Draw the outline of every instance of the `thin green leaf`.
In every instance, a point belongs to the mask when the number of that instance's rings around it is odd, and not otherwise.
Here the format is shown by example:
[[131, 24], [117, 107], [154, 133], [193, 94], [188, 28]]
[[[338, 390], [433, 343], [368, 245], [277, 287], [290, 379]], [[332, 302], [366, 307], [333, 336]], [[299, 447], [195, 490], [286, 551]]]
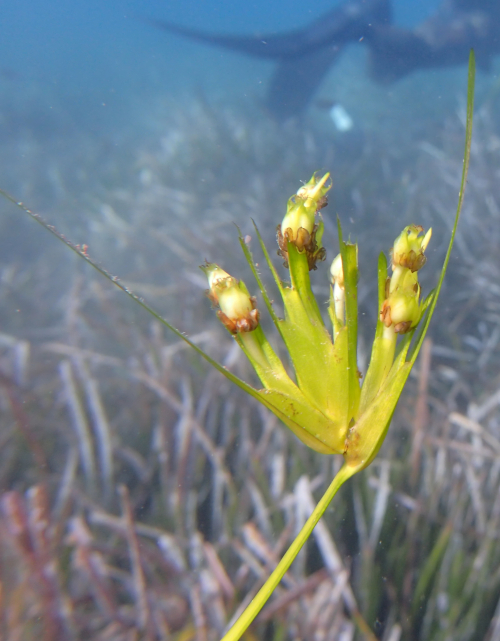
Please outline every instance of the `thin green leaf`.
[[450, 258], [462, 207], [470, 159], [470, 155], [473, 121], [474, 96], [475, 76], [475, 58], [474, 51], [471, 49], [469, 60], [467, 100], [465, 145], [461, 183], [457, 208], [454, 223], [448, 248], [439, 280], [422, 329], [410, 355], [410, 361], [413, 365], [417, 357], [422, 345], [437, 303]]
[[312, 292], [308, 262], [305, 251], [299, 252], [294, 244], [288, 242], [288, 258], [292, 289], [298, 293], [304, 309], [309, 317], [310, 323], [324, 327], [324, 323], [316, 298]]
[[383, 332], [384, 326], [380, 318], [380, 311], [386, 298], [386, 285], [388, 273], [387, 259], [384, 253], [380, 252], [378, 260], [378, 305], [377, 322], [375, 336], [378, 337], [382, 336]]
[[425, 599], [432, 587], [432, 582], [438, 571], [445, 552], [447, 548], [453, 529], [452, 524], [447, 524], [441, 532], [423, 568], [413, 594], [412, 612], [415, 617], [425, 604]]
[[[239, 241], [243, 252], [251, 269], [267, 308], [275, 325], [278, 326], [279, 319], [276, 314], [264, 284], [256, 267], [252, 254], [243, 237], [239, 228], [237, 227], [239, 234]], [[254, 221], [255, 228], [259, 237], [259, 242], [261, 239]], [[282, 287], [281, 283], [279, 283], [280, 290], [281, 292]], [[270, 262], [269, 258], [268, 265]]]
[[[423, 301], [421, 305], [422, 314], [421, 319], [418, 325], [412, 333], [413, 347], [414, 350], [416, 345], [423, 342], [425, 335], [427, 331], [426, 316], [435, 294], [434, 288], [429, 294]], [[407, 345], [405, 354], [405, 358], [408, 351], [409, 345]]]
[[282, 294], [284, 288], [282, 281], [279, 276], [272, 262], [264, 242], [259, 231], [255, 221], [252, 220], [257, 236], [261, 249], [263, 253], [268, 266], [273, 276], [277, 286], [281, 294]]
[[349, 415], [354, 419], [357, 415], [359, 406], [360, 392], [357, 364], [358, 309], [357, 289], [358, 273], [357, 245], [345, 243], [343, 240], [340, 220], [337, 218], [340, 251], [342, 258], [342, 265], [344, 277], [346, 316], [346, 324], [348, 339], [348, 367], [347, 374], [349, 378]]
[[253, 332], [236, 333], [235, 339], [253, 366], [259, 377], [263, 385], [267, 388], [271, 388], [284, 391], [292, 394], [299, 389], [289, 376], [282, 362], [277, 355], [267, 339], [260, 325]]
[[[375, 334], [369, 366], [365, 376], [361, 390], [360, 397], [359, 413], [362, 414], [366, 408], [377, 394], [382, 384], [390, 371], [394, 359], [395, 347], [395, 340], [384, 338], [383, 334], [384, 326], [380, 319], [378, 314]], [[387, 260], [384, 254], [380, 253], [378, 263], [378, 310], [382, 309], [383, 304], [385, 299], [387, 274]]]
[[115, 286], [123, 292], [136, 303], [188, 345], [211, 365], [227, 378], [253, 397], [262, 402], [261, 398], [256, 390], [245, 382], [229, 371], [223, 366], [213, 359], [197, 345], [193, 342], [183, 333], [172, 325], [142, 299], [135, 294], [117, 278], [91, 258], [88, 254], [81, 246], [74, 243], [59, 232], [56, 228], [45, 221], [40, 215], [24, 206], [22, 202], [18, 202], [9, 194], [0, 188], [0, 194], [28, 215], [69, 248]]

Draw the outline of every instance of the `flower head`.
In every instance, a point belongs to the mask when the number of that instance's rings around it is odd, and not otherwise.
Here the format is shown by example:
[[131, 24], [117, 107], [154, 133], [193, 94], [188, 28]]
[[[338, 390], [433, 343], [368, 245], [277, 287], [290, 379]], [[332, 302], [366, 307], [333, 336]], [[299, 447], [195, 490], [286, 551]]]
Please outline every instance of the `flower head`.
[[309, 269], [316, 269], [316, 262], [326, 257], [326, 251], [321, 246], [321, 224], [316, 223], [316, 213], [327, 205], [326, 193], [331, 188], [331, 184], [326, 184], [331, 174], [327, 173], [318, 181], [315, 174], [308, 183], [300, 188], [295, 196], [289, 199], [286, 213], [281, 224], [277, 229], [277, 235], [279, 247], [279, 253], [284, 259], [284, 265], [288, 268], [288, 243], [295, 245], [300, 252], [305, 251], [308, 259]]
[[426, 260], [424, 253], [430, 240], [432, 233], [432, 228], [423, 236], [419, 235], [424, 231], [423, 227], [418, 225], [410, 225], [405, 228], [395, 241], [392, 251], [392, 266], [394, 270], [397, 266], [408, 268], [413, 272], [417, 271], [425, 264]]
[[251, 296], [243, 282], [236, 279], [214, 263], [207, 263], [201, 267], [207, 276], [209, 286], [208, 295], [214, 305], [219, 306], [218, 316], [221, 321], [231, 333], [248, 332], [253, 331], [258, 326], [259, 318], [259, 312], [256, 308], [255, 298]]
[[[421, 308], [419, 304], [420, 290], [417, 271], [412, 271], [411, 267], [404, 267], [400, 265], [396, 265], [391, 280], [387, 282], [386, 300], [384, 302], [380, 314], [380, 319], [387, 328], [393, 326], [394, 330], [397, 334], [404, 334], [416, 327], [420, 320], [421, 316]], [[420, 255], [425, 263], [425, 258], [422, 253]], [[396, 242], [402, 237], [400, 235]]]

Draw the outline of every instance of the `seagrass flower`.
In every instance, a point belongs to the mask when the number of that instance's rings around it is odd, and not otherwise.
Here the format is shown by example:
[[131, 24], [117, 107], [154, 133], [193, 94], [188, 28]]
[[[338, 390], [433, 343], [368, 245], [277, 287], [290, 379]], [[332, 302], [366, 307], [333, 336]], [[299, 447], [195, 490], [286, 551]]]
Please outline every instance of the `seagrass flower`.
[[309, 270], [315, 270], [318, 261], [324, 260], [326, 256], [326, 251], [321, 245], [321, 239], [323, 231], [322, 221], [316, 217], [319, 211], [327, 205], [326, 193], [332, 186], [327, 184], [329, 177], [329, 172], [319, 180], [313, 175], [310, 181], [298, 190], [297, 194], [288, 200], [286, 213], [281, 224], [277, 228], [277, 238], [279, 247], [278, 254], [284, 258], [284, 266], [288, 268], [288, 244], [291, 243], [300, 252], [306, 254]]
[[219, 317], [247, 355], [263, 385], [262, 389], [252, 389], [252, 394], [271, 410], [307, 445], [319, 452], [343, 455], [348, 465], [359, 470], [371, 461], [380, 445], [409, 371], [405, 357], [409, 347], [407, 338], [396, 361], [395, 350], [398, 333], [411, 336], [421, 317], [424, 307], [419, 301], [420, 291], [416, 266], [421, 267], [425, 261], [424, 251], [431, 234], [420, 237], [422, 227], [408, 226], [396, 240], [393, 250], [394, 271], [391, 280], [387, 276], [387, 263], [384, 257], [379, 260], [379, 318], [370, 365], [361, 385], [357, 362], [357, 313], [358, 249], [356, 245], [344, 242], [339, 224], [340, 252], [333, 262], [330, 271], [332, 286], [329, 309], [333, 327], [331, 332], [325, 324], [320, 307], [313, 293], [310, 280], [311, 261], [318, 257], [316, 234], [321, 224], [317, 219], [319, 208], [325, 206], [328, 174], [319, 179], [315, 176], [289, 201], [283, 222], [278, 228], [279, 253], [285, 257], [291, 284], [285, 285], [272, 264], [257, 229], [259, 241], [283, 301], [284, 317], [277, 316], [248, 248], [240, 237], [241, 244], [258, 284], [265, 303], [287, 349], [295, 375], [291, 377], [259, 324], [255, 298], [251, 297], [245, 285], [213, 263], [202, 266], [208, 278], [210, 299], [220, 307]]

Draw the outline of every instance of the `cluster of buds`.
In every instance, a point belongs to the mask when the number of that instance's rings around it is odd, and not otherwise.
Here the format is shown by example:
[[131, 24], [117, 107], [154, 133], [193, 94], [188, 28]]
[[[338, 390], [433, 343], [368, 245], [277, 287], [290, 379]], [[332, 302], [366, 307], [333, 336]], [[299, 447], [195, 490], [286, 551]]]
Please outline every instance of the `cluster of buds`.
[[231, 276], [217, 265], [213, 263], [207, 263], [201, 267], [207, 276], [209, 285], [207, 295], [215, 307], [219, 307], [217, 315], [225, 327], [233, 334], [255, 331], [259, 323], [259, 312], [256, 306], [256, 299], [249, 292], [244, 283]]
[[[319, 180], [315, 176], [288, 201], [287, 212], [277, 231], [279, 251], [290, 276], [288, 284], [281, 279], [272, 262], [257, 227], [256, 231], [259, 243], [280, 295], [284, 310], [283, 316], [278, 316], [245, 240], [240, 233], [240, 244], [258, 285], [269, 314], [288, 352], [286, 366], [268, 341], [258, 321], [258, 313], [245, 287], [214, 265], [206, 265], [212, 300], [221, 307], [220, 317], [253, 366], [263, 386], [257, 390], [213, 360], [196, 345], [186, 340], [227, 378], [271, 411], [307, 446], [320, 453], [343, 455], [344, 463], [291, 545], [258, 592], [224, 637], [223, 641], [236, 641], [240, 639], [282, 579], [338, 490], [346, 480], [371, 464], [383, 443], [398, 401], [424, 341], [444, 278], [462, 205], [468, 167], [471, 141], [475, 62], [470, 51], [465, 153], [458, 207], [446, 258], [436, 289], [421, 304], [418, 271], [426, 261], [424, 254], [431, 237], [431, 230], [421, 237], [422, 226], [407, 226], [394, 243], [392, 254], [392, 278], [387, 277], [387, 258], [382, 252], [378, 259], [378, 318], [368, 367], [364, 376], [360, 376], [357, 366], [358, 342], [358, 246], [344, 240], [341, 225], [338, 220], [339, 254], [332, 264], [329, 312], [333, 327], [333, 333], [326, 327], [322, 312], [311, 286], [310, 272], [327, 254], [321, 245], [323, 226], [318, 212], [326, 205], [328, 173]], [[227, 308], [222, 293], [226, 287], [237, 292]], [[414, 330], [422, 319], [422, 326], [415, 336]], [[290, 365], [295, 375], [290, 377]]]
[[393, 274], [386, 284], [386, 298], [380, 311], [380, 319], [387, 329], [391, 329], [398, 334], [404, 334], [417, 326], [422, 314], [422, 310], [419, 302], [420, 294], [420, 288], [417, 271], [426, 263], [425, 251], [432, 235], [432, 228], [422, 237], [423, 227], [415, 225], [410, 225], [404, 229], [395, 241], [392, 251], [392, 264]]
[[[322, 222], [317, 220], [317, 212], [325, 206], [329, 173], [317, 180], [316, 175], [289, 200], [285, 217], [278, 229], [279, 254], [284, 258], [291, 279], [286, 285], [277, 274], [257, 229], [258, 239], [283, 301], [284, 317], [278, 317], [246, 243], [240, 235], [240, 242], [270, 315], [285, 344], [294, 373], [293, 377], [267, 338], [260, 324], [256, 302], [244, 284], [213, 263], [206, 263], [202, 268], [208, 279], [208, 297], [218, 309], [217, 315], [250, 360], [263, 386], [257, 390], [223, 370], [224, 374], [272, 411], [307, 445], [318, 452], [343, 455], [349, 468], [361, 469], [370, 463], [381, 444], [400, 393], [411, 368], [405, 360], [411, 341], [412, 331], [420, 321], [424, 306], [419, 302], [421, 290], [418, 280], [418, 271], [425, 263], [425, 251], [431, 236], [431, 230], [424, 235], [422, 227], [413, 225], [406, 227], [394, 243], [392, 251], [392, 277], [387, 279], [387, 261], [382, 254], [379, 258], [379, 318], [369, 366], [364, 376], [360, 377], [357, 365], [357, 316], [358, 246], [344, 241], [339, 223], [339, 253], [330, 267], [331, 292], [329, 309], [333, 332], [329, 332], [324, 322], [322, 311], [312, 291], [310, 273], [317, 261], [325, 257], [326, 251], [321, 245]], [[395, 361], [395, 353], [398, 336], [404, 334], [401, 349]]]
[[315, 270], [317, 262], [325, 259], [326, 251], [321, 245], [321, 238], [323, 230], [322, 221], [316, 222], [316, 214], [327, 205], [326, 193], [332, 185], [326, 185], [329, 178], [329, 172], [318, 181], [314, 174], [310, 181], [299, 189], [296, 195], [289, 199], [285, 216], [281, 224], [277, 228], [277, 237], [279, 248], [278, 253], [284, 260], [284, 266], [288, 268], [289, 259], [288, 254], [288, 243], [295, 245], [300, 252], [305, 252], [308, 260], [309, 270]]

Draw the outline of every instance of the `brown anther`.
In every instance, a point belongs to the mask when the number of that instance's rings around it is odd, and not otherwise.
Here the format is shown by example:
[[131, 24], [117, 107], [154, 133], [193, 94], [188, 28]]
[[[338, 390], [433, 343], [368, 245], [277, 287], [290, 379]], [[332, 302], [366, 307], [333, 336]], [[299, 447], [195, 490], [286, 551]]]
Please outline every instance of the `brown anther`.
[[390, 327], [392, 323], [391, 312], [391, 308], [389, 304], [388, 305], [388, 300], [385, 300], [383, 304], [382, 308], [380, 312], [380, 320], [385, 326], [386, 327]]
[[[410, 250], [408, 254], [399, 254], [397, 257], [399, 267], [400, 266], [408, 269], [413, 272], [420, 270], [426, 262], [426, 257], [423, 252], [417, 254], [414, 250]], [[393, 262], [394, 265], [394, 259]]]
[[404, 334], [411, 330], [411, 325], [412, 325], [411, 321], [403, 321], [405, 322], [396, 323], [398, 324], [394, 325], [394, 329], [395, 333], [402, 334]]
[[[259, 323], [260, 313], [258, 309], [254, 308], [249, 312], [247, 316], [239, 318], [235, 320], [231, 319], [220, 310], [217, 311], [217, 315], [219, 319], [229, 332], [235, 335], [239, 333], [251, 332], [257, 328]], [[254, 297], [251, 298], [253, 305], [254, 303]]]
[[311, 233], [302, 227], [297, 230], [296, 238], [294, 238], [293, 229], [287, 228], [283, 233], [280, 224], [277, 228], [277, 240], [279, 248], [277, 253], [284, 259], [283, 265], [287, 269], [289, 265], [288, 248], [288, 243], [294, 244], [300, 253], [305, 252], [307, 256], [309, 271], [317, 269], [316, 262], [325, 260], [326, 256], [326, 249], [323, 247], [319, 248], [316, 239], [316, 233], [319, 227], [316, 223]]
[[236, 322], [231, 319], [225, 314], [220, 310], [216, 311], [217, 316], [221, 322], [226, 328], [230, 332], [233, 334], [237, 334], [237, 329]]
[[317, 207], [316, 212], [317, 212], [324, 208], [328, 205], [328, 200], [327, 195], [323, 195], [325, 196], [320, 197], [317, 202]]
[[[304, 228], [300, 227], [297, 231], [297, 234], [294, 245], [295, 244], [298, 250], [302, 252], [304, 249], [308, 247], [311, 239], [311, 234]], [[290, 229], [286, 232], [291, 231]], [[291, 240], [290, 238], [291, 242], [294, 242]]]

